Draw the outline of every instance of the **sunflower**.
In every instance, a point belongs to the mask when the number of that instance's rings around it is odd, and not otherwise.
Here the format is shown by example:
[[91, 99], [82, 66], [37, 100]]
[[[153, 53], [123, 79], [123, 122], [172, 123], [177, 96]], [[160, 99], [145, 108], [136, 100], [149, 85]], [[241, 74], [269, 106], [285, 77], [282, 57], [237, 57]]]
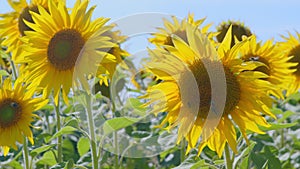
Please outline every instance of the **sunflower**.
[[102, 95], [107, 97], [110, 98], [110, 94], [109, 83], [112, 77], [116, 70], [117, 66], [117, 65], [121, 64], [120, 65], [126, 68], [127, 66], [123, 64], [123, 59], [129, 56], [130, 54], [125, 50], [121, 48], [120, 44], [124, 42], [126, 42], [125, 41], [127, 37], [121, 35], [120, 31], [112, 31], [110, 30], [102, 34], [111, 38], [110, 42], [118, 44], [117, 46], [110, 48], [103, 49], [101, 50], [107, 52], [110, 54], [114, 55], [116, 59], [115, 61], [108, 63], [103, 63], [101, 67], [98, 68], [97, 73], [97, 78], [99, 78], [99, 83], [96, 83], [94, 87], [95, 93], [99, 92], [100, 90]]
[[4, 155], [7, 155], [11, 147], [17, 150], [16, 142], [23, 143], [24, 138], [22, 137], [27, 137], [29, 141], [33, 144], [33, 136], [30, 128], [34, 118], [39, 117], [32, 113], [36, 111], [45, 105], [48, 101], [47, 99], [37, 98], [32, 99], [33, 93], [26, 90], [26, 86], [22, 86], [22, 82], [18, 78], [15, 82], [14, 87], [12, 87], [11, 80], [10, 78], [6, 78], [3, 83], [0, 89], [0, 146], [3, 149]]
[[278, 45], [278, 52], [279, 52], [286, 58], [291, 57], [291, 59], [287, 62], [292, 63], [295, 65], [291, 68], [295, 69], [290, 80], [289, 87], [287, 91], [287, 96], [296, 92], [297, 92], [300, 87], [300, 35], [297, 31], [296, 33], [296, 36], [294, 36], [290, 33], [289, 32], [289, 37], [282, 36], [282, 38], [286, 41], [282, 42], [279, 42]]
[[273, 91], [269, 91], [278, 98], [283, 98], [282, 93], [282, 89], [288, 89], [288, 85], [291, 78], [292, 78], [292, 74], [295, 70], [289, 68], [296, 66], [295, 63], [291, 63], [287, 62], [292, 58], [281, 54], [271, 40], [266, 41], [265, 43], [259, 42], [257, 43], [255, 35], [252, 35], [247, 41], [243, 47], [240, 50], [241, 59], [245, 61], [249, 61], [260, 62], [264, 64], [263, 66], [258, 66], [255, 70], [269, 75], [269, 77], [265, 79], [278, 88]]
[[[245, 71], [255, 69], [263, 64], [251, 61], [245, 62], [238, 58], [238, 49], [244, 44], [241, 42], [230, 49], [232, 28], [230, 27], [226, 35], [224, 40], [220, 45], [217, 52], [208, 39], [198, 30], [191, 26], [187, 26], [187, 44], [184, 39], [177, 36], [172, 36], [172, 42], [175, 46], [165, 46], [150, 51], [151, 61], [146, 65], [147, 69], [162, 80], [160, 83], [149, 87], [146, 94], [141, 97], [149, 100], [144, 106], [152, 106], [151, 112], [155, 114], [162, 112], [167, 112], [167, 115], [158, 127], [164, 127], [168, 130], [179, 125], [177, 143], [179, 143], [184, 137], [188, 143], [187, 153], [199, 142], [199, 155], [204, 147], [207, 146], [221, 157], [225, 144], [228, 144], [234, 152], [237, 152], [236, 132], [234, 122], [238, 126], [242, 134], [248, 143], [246, 131], [251, 131], [257, 133], [264, 133], [258, 126], [268, 127], [269, 125], [261, 114], [269, 115], [275, 118], [268, 108], [271, 99], [265, 92], [273, 87], [269, 82], [261, 79], [269, 76], [257, 71]], [[214, 75], [215, 83], [211, 83], [210, 77]]]
[[[233, 40], [235, 36], [240, 42], [242, 40], [242, 36], [246, 36], [248, 37], [252, 35], [252, 33], [250, 29], [244, 25], [245, 24], [241, 22], [237, 22], [235, 21], [230, 20], [226, 22], [222, 22], [217, 28], [217, 31], [218, 33], [216, 37], [217, 41], [220, 43], [222, 42], [230, 26], [232, 26], [232, 38]], [[236, 41], [232, 40], [231, 45], [231, 47], [233, 47], [235, 42]]]
[[[158, 28], [159, 32], [153, 34], [154, 37], [149, 39], [150, 42], [157, 45], [170, 45], [172, 46], [173, 44], [171, 36], [173, 35], [177, 35], [187, 43], [186, 28], [188, 24], [196, 27], [200, 27], [200, 26], [205, 20], [205, 18], [198, 20], [194, 20], [194, 18], [193, 14], [189, 14], [187, 18], [184, 18], [181, 22], [180, 24], [179, 19], [172, 15], [173, 23], [165, 19], [164, 20], [164, 24], [165, 28]], [[209, 33], [208, 30], [210, 28], [211, 24], [209, 24], [200, 29], [202, 34], [207, 34], [212, 40], [213, 34]]]
[[27, 31], [23, 37], [25, 44], [23, 49], [27, 51], [22, 58], [28, 63], [27, 70], [31, 73], [24, 78], [29, 85], [29, 87], [34, 90], [37, 87], [43, 88], [43, 96], [48, 97], [51, 91], [54, 90], [54, 101], [57, 106], [61, 88], [64, 102], [68, 103], [68, 94], [72, 85], [78, 87], [82, 85], [84, 89], [89, 90], [89, 86], [87, 79], [90, 74], [96, 74], [98, 66], [102, 68], [101, 63], [110, 63], [115, 62], [115, 56], [101, 50], [103, 48], [111, 48], [117, 45], [112, 43], [109, 37], [102, 34], [113, 28], [110, 26], [103, 26], [110, 19], [101, 18], [91, 21], [91, 16], [95, 7], [90, 8], [87, 12], [88, 0], [81, 1], [77, 0], [70, 14], [64, 2], [60, 2], [56, 5], [53, 1], [49, 1], [49, 12], [41, 6], [38, 6], [39, 13], [30, 12], [33, 18], [34, 24], [24, 21], [33, 31]]
[[[11, 52], [13, 61], [14, 60], [19, 60], [20, 52], [22, 52], [21, 48], [20, 47], [22, 43], [23, 42], [19, 39], [25, 35], [25, 31], [32, 31], [32, 29], [25, 24], [24, 20], [28, 21], [28, 22], [32, 23], [34, 22], [30, 13], [30, 11], [37, 13], [39, 13], [38, 8], [39, 5], [43, 6], [47, 11], [48, 9], [48, 0], [32, 0], [29, 4], [24, 0], [15, 1], [13, 0], [7, 0], [10, 5], [13, 9], [15, 11], [5, 14], [1, 14], [0, 16], [3, 20], [0, 20], [0, 37], [5, 39], [2, 43], [2, 45], [7, 47], [7, 52]], [[58, 2], [60, 0], [54, 0], [54, 2]]]
[[[126, 42], [125, 41], [127, 37], [120, 34], [120, 31], [112, 31], [110, 30], [102, 34], [105, 36], [107, 36], [111, 38], [111, 42], [119, 45], [115, 46], [116, 47], [105, 48], [101, 50], [110, 53], [108, 54], [114, 55], [116, 59], [113, 62], [109, 63], [103, 63], [101, 68], [100, 66], [97, 73], [97, 77], [101, 80], [99, 82], [101, 86], [103, 83], [103, 82], [107, 84], [104, 85], [108, 86], [107, 82], [109, 81], [109, 78], [111, 78], [115, 71], [118, 64], [122, 63], [123, 59], [129, 56], [130, 54], [125, 50], [120, 47], [120, 44], [124, 42]], [[115, 25], [110, 25], [113, 26]]]

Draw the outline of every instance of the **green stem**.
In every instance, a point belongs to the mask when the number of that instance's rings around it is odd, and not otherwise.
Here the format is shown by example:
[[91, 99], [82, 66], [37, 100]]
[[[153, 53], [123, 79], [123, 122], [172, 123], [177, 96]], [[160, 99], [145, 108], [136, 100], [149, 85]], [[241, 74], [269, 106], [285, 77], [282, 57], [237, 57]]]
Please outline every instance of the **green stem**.
[[284, 133], [284, 129], [281, 129], [281, 131], [280, 136], [281, 134], [280, 138], [281, 136], [281, 142], [280, 140], [281, 144], [281, 148], [285, 147], [284, 146], [285, 140]]
[[[62, 162], [62, 136], [58, 136], [58, 142], [57, 149], [58, 153], [57, 157], [58, 155], [57, 160], [58, 158], [57, 162], [60, 163]], [[58, 103], [55, 107], [56, 116], [57, 126], [57, 132], [61, 130], [61, 124], [60, 113], [59, 104], [59, 100]]]
[[233, 167], [233, 160], [231, 160], [229, 147], [227, 143], [225, 146], [225, 155], [226, 165], [226, 169], [232, 169]]
[[185, 146], [186, 148], [186, 143], [184, 139], [183, 138], [180, 145], [181, 145], [180, 153], [180, 157], [181, 163], [185, 160], [185, 155], [186, 151]]
[[17, 78], [17, 73], [15, 65], [13, 61], [9, 58], [9, 61], [11, 65], [13, 76], [16, 81]]
[[115, 169], [119, 169], [119, 157], [118, 152], [119, 154], [118, 150], [119, 152], [118, 147], [118, 140], [117, 131], [114, 131], [113, 136], [114, 134], [114, 138], [115, 152]]
[[[114, 134], [114, 138], [115, 154], [115, 169], [119, 169], [119, 147], [117, 131], [114, 131], [113, 136]], [[115, 105], [113, 101], [112, 103], [112, 110], [115, 115], [116, 112]]]
[[88, 122], [89, 128], [90, 140], [90, 144], [92, 153], [92, 157], [93, 169], [98, 169], [98, 159], [97, 155], [96, 140], [94, 127], [94, 123], [92, 111], [91, 104], [91, 100], [90, 98], [91, 96], [87, 94], [86, 101], [87, 99], [87, 110]]
[[29, 157], [28, 146], [27, 139], [28, 138], [24, 137], [23, 152], [24, 161], [25, 165], [25, 169], [29, 169], [30, 164], [29, 163]]

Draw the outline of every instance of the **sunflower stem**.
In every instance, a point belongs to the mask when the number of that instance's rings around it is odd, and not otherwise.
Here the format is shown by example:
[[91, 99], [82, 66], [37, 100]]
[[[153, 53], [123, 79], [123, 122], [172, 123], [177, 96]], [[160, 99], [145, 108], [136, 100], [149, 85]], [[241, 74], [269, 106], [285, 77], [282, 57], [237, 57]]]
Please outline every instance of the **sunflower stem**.
[[[114, 136], [115, 152], [115, 169], [119, 169], [119, 145], [118, 136], [118, 132], [116, 131], [114, 131]], [[115, 115], [116, 112], [116, 107], [114, 102], [112, 102], [112, 110]]]
[[233, 167], [233, 161], [230, 156], [230, 152], [228, 144], [226, 144], [225, 147], [225, 155], [226, 165], [226, 169], [232, 169]]
[[280, 145], [282, 149], [284, 146], [285, 140], [284, 133], [284, 129], [281, 129], [280, 134], [281, 140], [280, 141]]
[[[56, 118], [57, 126], [57, 131], [58, 133], [61, 129], [61, 122], [60, 115], [59, 100], [57, 105], [55, 105]], [[57, 147], [58, 151], [57, 149], [58, 153], [57, 162], [60, 163], [62, 162], [62, 136], [58, 136], [58, 142]]]
[[185, 159], [185, 153], [186, 151], [185, 146], [186, 148], [186, 143], [184, 139], [182, 139], [181, 143], [180, 156], [181, 164]]
[[119, 169], [119, 159], [118, 150], [119, 152], [118, 147], [118, 140], [117, 131], [113, 131], [115, 132], [112, 134], [114, 134], [114, 138], [115, 152], [115, 169]]
[[15, 81], [17, 78], [17, 73], [15, 65], [13, 61], [9, 58], [9, 61], [11, 65], [12, 69], [13, 77]]
[[86, 96], [87, 106], [88, 125], [89, 125], [90, 142], [91, 149], [92, 153], [92, 157], [93, 169], [98, 169], [98, 160], [99, 156], [98, 158], [97, 156], [96, 139], [95, 134], [93, 117], [91, 105], [91, 96], [87, 94]]
[[25, 169], [29, 169], [30, 164], [29, 163], [29, 155], [28, 148], [27, 139], [28, 138], [24, 137], [23, 152], [25, 167]]

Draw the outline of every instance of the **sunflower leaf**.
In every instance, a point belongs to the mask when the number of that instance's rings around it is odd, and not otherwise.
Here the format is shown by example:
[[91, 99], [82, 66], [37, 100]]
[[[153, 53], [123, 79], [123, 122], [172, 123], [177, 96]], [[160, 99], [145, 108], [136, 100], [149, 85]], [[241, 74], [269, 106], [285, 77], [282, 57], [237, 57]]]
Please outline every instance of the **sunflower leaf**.
[[[235, 168], [247, 169], [248, 168], [249, 158], [250, 154], [252, 150], [256, 144], [255, 142], [251, 142], [251, 143], [247, 148], [243, 150], [241, 154], [237, 157], [235, 159], [234, 164]], [[238, 165], [238, 163], [240, 160], [240, 165]]]
[[295, 122], [293, 123], [270, 123], [271, 125], [272, 126], [268, 127], [259, 126], [259, 128], [266, 131], [271, 130], [276, 130], [280, 129], [289, 128], [294, 126], [298, 124], [299, 123]]
[[47, 139], [48, 142], [64, 134], [68, 134], [73, 133], [71, 132], [78, 130], [76, 128], [69, 126], [65, 126], [67, 127], [64, 127], [56, 133], [48, 140]]
[[30, 152], [30, 156], [34, 157], [41, 153], [46, 151], [55, 146], [53, 145], [45, 145], [40, 147], [39, 147], [35, 149]]
[[118, 130], [126, 127], [132, 125], [140, 120], [141, 119], [134, 118], [120, 117], [116, 117], [118, 118], [114, 118], [106, 121], [103, 125], [103, 130], [105, 135], [112, 133], [113, 131], [117, 131]]
[[291, 111], [288, 111], [284, 112], [282, 117], [276, 121], [279, 123], [282, 123], [283, 122], [288, 118], [291, 116], [296, 114], [296, 113]]
[[9, 73], [5, 70], [0, 70], [0, 76], [9, 76]]
[[88, 152], [90, 148], [90, 146], [89, 139], [85, 137], [81, 137], [78, 142], [77, 145], [78, 152], [80, 156], [82, 156]]

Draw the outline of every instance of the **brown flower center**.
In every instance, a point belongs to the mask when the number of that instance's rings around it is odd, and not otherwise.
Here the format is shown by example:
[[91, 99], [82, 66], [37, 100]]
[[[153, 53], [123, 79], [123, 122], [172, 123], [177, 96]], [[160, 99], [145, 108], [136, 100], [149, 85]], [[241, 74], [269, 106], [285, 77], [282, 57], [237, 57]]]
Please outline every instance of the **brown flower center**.
[[31, 15], [29, 11], [32, 11], [36, 13], [39, 13], [38, 8], [37, 6], [26, 6], [28, 7], [24, 8], [20, 15], [18, 21], [18, 25], [19, 31], [23, 37], [26, 34], [23, 32], [28, 31], [33, 31], [33, 29], [32, 29], [25, 24], [24, 20], [25, 20], [31, 23], [35, 23], [34, 22]]
[[298, 45], [298, 46], [294, 48], [290, 51], [289, 56], [295, 56], [289, 60], [289, 62], [298, 63], [298, 65], [290, 68], [295, 69], [297, 70], [293, 73], [295, 74], [293, 75], [300, 76], [300, 45]]
[[17, 123], [21, 117], [22, 109], [18, 102], [15, 101], [11, 99], [7, 99], [0, 102], [0, 127], [2, 128], [6, 128], [11, 126]]
[[74, 67], [77, 60], [85, 43], [85, 41], [79, 32], [75, 30], [71, 29], [65, 29], [56, 33], [49, 42], [47, 54], [48, 54], [48, 59], [53, 66], [59, 70], [68, 70], [73, 68]]
[[[212, 105], [218, 106], [219, 103], [212, 103], [212, 89], [209, 75], [203, 64], [200, 60], [196, 60], [191, 66], [190, 64], [190, 70], [192, 71], [193, 75], [196, 80], [199, 92], [200, 98], [198, 117], [205, 118], [207, 117], [210, 109]], [[224, 70], [226, 81], [226, 98], [224, 110], [222, 113], [228, 114], [236, 107], [239, 102], [240, 98], [240, 86], [235, 75], [230, 71], [230, 69], [224, 66]], [[189, 93], [185, 93], [186, 97], [193, 97], [193, 91], [189, 91]], [[216, 66], [220, 65], [220, 63], [214, 62], [212, 62], [213, 67]], [[183, 100], [183, 104], [192, 104], [187, 100], [191, 100], [192, 98], [186, 100], [190, 103], [186, 103], [185, 99], [184, 98]], [[219, 75], [222, 76], [224, 75]], [[188, 83], [190, 82], [185, 82]], [[196, 104], [198, 103], [193, 103]]]
[[220, 33], [216, 36], [217, 40], [217, 41], [221, 43], [225, 37], [226, 34], [228, 30], [230, 25], [232, 24], [232, 36], [231, 47], [235, 46], [234, 45], [234, 37], [235, 37], [240, 41], [242, 40], [242, 36], [244, 35], [248, 37], [252, 35], [251, 31], [247, 28], [244, 26], [240, 24], [233, 23], [229, 23], [229, 24], [224, 25], [219, 29]]
[[264, 73], [268, 75], [270, 75], [270, 70], [269, 66], [270, 66], [268, 61], [264, 58], [259, 56], [247, 55], [249, 56], [245, 56], [244, 55], [243, 60], [248, 61], [252, 61], [264, 63], [267, 66], [258, 66], [258, 67], [254, 69], [254, 71], [258, 71]]

